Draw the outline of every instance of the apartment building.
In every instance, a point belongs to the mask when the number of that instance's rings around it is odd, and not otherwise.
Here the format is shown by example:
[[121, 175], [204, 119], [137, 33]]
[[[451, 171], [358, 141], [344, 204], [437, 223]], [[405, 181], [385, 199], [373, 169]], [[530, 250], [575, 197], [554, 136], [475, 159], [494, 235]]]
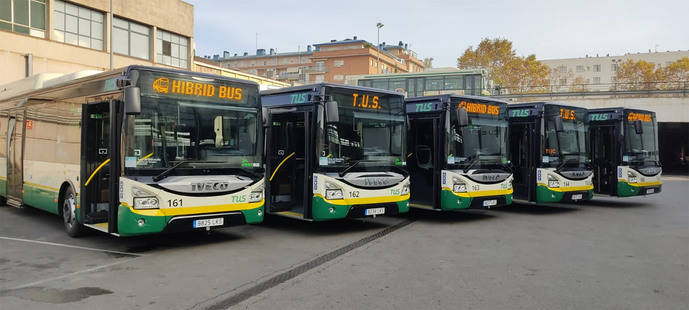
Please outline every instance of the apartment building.
[[255, 55], [243, 54], [230, 56], [228, 52], [224, 52], [223, 56], [215, 55], [212, 59], [220, 63], [222, 67], [243, 71], [253, 74], [288, 82], [301, 84], [322, 82], [339, 83], [344, 84], [348, 76], [352, 75], [373, 74], [419, 72], [423, 71], [423, 61], [402, 42], [393, 46], [382, 44], [379, 48], [365, 40], [359, 40], [356, 36], [351, 39], [337, 40], [307, 46], [304, 51], [279, 53], [276, 49], [271, 49], [267, 52], [263, 49], [258, 49]]
[[[193, 38], [194, 22], [192, 5], [179, 0], [114, 0], [112, 10], [114, 18], [110, 19], [110, 0], [0, 0], [0, 67], [4, 69], [0, 79], [0, 85], [43, 72], [68, 73], [85, 70], [106, 70], [135, 64], [166, 67], [191, 70], [193, 61]], [[113, 56], [110, 62], [111, 40]]]
[[551, 59], [539, 60], [551, 68], [552, 72], [550, 76], [550, 84], [564, 86], [576, 83], [591, 84], [613, 84], [617, 82], [616, 74], [620, 64], [629, 59], [636, 61], [643, 60], [654, 64], [658, 67], [663, 67], [683, 57], [689, 57], [689, 50], [684, 51], [651, 52], [645, 53], [629, 53], [618, 56], [613, 56], [609, 55], [601, 56], [597, 55], [593, 56], [589, 55], [579, 58]]

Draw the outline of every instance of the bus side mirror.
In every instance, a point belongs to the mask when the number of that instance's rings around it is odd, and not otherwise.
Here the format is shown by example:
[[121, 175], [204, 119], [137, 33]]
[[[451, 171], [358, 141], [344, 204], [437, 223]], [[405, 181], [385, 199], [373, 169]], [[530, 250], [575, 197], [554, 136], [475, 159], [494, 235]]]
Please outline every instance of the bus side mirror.
[[556, 132], [560, 132], [564, 131], [564, 128], [562, 116], [558, 115], [556, 115], [554, 120], [555, 130]]
[[462, 108], [457, 109], [457, 118], [459, 127], [464, 127], [469, 125], [468, 114], [466, 108], [462, 107]]
[[128, 115], [137, 115], [141, 113], [141, 99], [140, 88], [131, 86], [124, 88], [124, 93], [125, 113]]
[[332, 123], [334, 123], [339, 122], [338, 103], [334, 101], [328, 101], [325, 106], [326, 110], [326, 114], [327, 122]]
[[635, 120], [634, 123], [634, 127], [636, 134], [643, 134], [643, 127], [641, 121], [642, 120]]

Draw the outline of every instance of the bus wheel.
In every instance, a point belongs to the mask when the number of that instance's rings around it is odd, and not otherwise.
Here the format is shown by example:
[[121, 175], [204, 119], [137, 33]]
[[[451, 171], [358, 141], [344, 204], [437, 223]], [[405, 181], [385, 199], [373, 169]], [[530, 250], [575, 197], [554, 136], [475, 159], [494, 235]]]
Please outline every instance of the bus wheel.
[[66, 233], [72, 237], [77, 237], [82, 234], [83, 230], [83, 226], [77, 221], [76, 216], [76, 203], [74, 191], [70, 185], [65, 191], [62, 201], [62, 215]]

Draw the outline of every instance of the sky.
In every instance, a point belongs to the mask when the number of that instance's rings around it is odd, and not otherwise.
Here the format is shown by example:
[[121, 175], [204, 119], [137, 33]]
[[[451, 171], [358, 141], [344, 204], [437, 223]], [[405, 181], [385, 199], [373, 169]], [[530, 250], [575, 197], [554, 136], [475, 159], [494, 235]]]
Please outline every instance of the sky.
[[270, 0], [256, 1], [184, 0], [194, 5], [196, 56], [215, 55], [227, 50], [232, 54], [255, 54], [257, 46], [266, 49], [275, 48], [280, 52], [304, 51], [308, 45], [355, 37], [377, 44], [377, 21], [385, 24], [380, 33], [380, 41], [393, 44], [403, 41], [422, 58], [433, 57], [433, 67], [456, 66], [456, 60], [468, 47], [477, 45], [484, 38], [505, 38], [513, 42], [513, 46], [519, 56], [535, 54], [538, 59], [569, 58], [590, 55], [619, 55], [636, 52], [689, 50], [689, 0], [605, 1], [572, 0], [568, 1], [498, 1], [482, 0], [464, 1], [400, 0], [396, 1], [356, 0], [332, 1], [326, 0], [278, 1]]

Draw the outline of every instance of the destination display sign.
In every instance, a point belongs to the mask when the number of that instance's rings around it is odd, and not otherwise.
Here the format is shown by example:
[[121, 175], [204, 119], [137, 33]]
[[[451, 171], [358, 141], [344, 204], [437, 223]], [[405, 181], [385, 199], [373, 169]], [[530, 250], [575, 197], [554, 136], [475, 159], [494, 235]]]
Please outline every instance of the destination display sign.
[[651, 122], [652, 120], [652, 114], [648, 113], [629, 112], [627, 116], [628, 123], [629, 122], [637, 121], [646, 122]]
[[500, 105], [495, 105], [484, 103], [476, 102], [460, 101], [458, 105], [458, 109], [465, 108], [468, 113], [481, 114], [494, 115], [496, 116], [500, 114]]
[[142, 95], [184, 98], [191, 100], [198, 100], [220, 102], [232, 102], [242, 104], [249, 102], [253, 103], [257, 101], [258, 91], [258, 87], [254, 85], [238, 83], [226, 80], [195, 77], [191, 75], [173, 74], [166, 75], [145, 71], [141, 71], [138, 84], [141, 89]]
[[406, 106], [406, 112], [409, 113], [414, 113], [429, 112], [442, 109], [442, 105], [440, 101], [431, 101], [429, 102], [417, 102], [407, 103]]
[[339, 108], [348, 108], [358, 110], [362, 110], [374, 112], [384, 112], [397, 111], [402, 112], [404, 99], [403, 95], [397, 95], [364, 91], [356, 89], [348, 89], [326, 88], [326, 95], [331, 96], [332, 100], [338, 103]]
[[559, 109], [560, 113], [560, 117], [561, 116], [563, 120], [576, 120], [576, 113], [574, 109], [565, 108], [561, 108]]
[[508, 115], [509, 113], [509, 117], [528, 117], [532, 115], [532, 109], [528, 108], [516, 108], [514, 109], [510, 109]]
[[612, 120], [614, 116], [612, 112], [601, 112], [591, 113], [590, 111], [589, 116], [589, 120], [592, 121], [603, 121]]

